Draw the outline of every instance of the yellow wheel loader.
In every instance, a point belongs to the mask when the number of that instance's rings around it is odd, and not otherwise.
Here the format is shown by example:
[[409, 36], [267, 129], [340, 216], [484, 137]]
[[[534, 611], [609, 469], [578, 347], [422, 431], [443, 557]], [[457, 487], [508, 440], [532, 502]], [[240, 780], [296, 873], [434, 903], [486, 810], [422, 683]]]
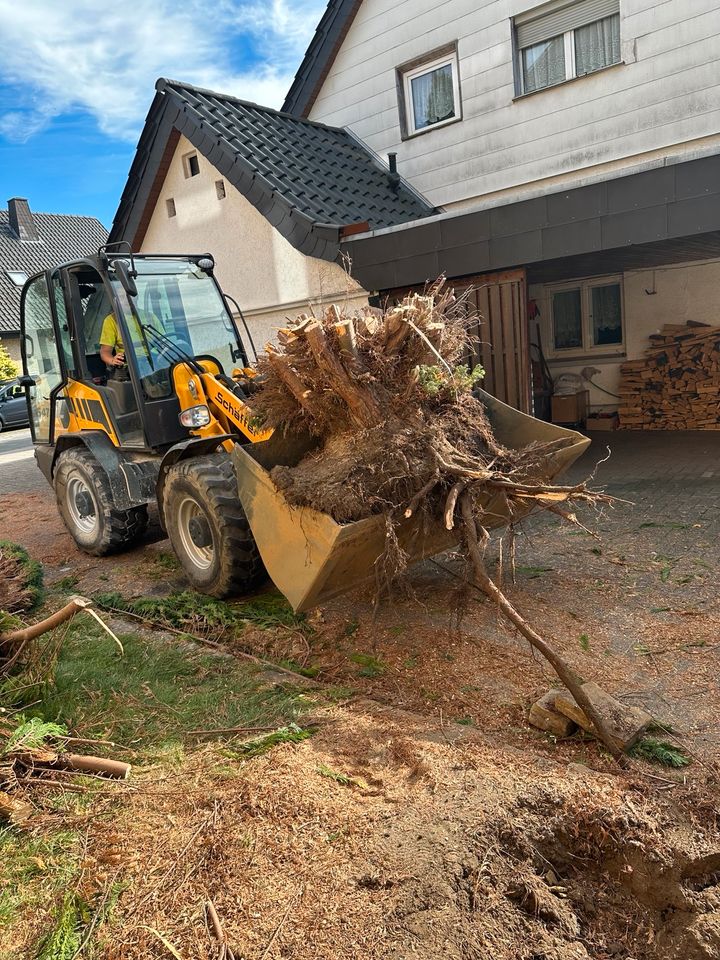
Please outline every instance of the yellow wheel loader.
[[[37, 463], [56, 493], [60, 515], [79, 548], [99, 557], [136, 543], [146, 529], [148, 504], [157, 503], [161, 522], [192, 587], [218, 598], [249, 591], [268, 574], [296, 610], [305, 610], [368, 579], [384, 546], [385, 526], [381, 517], [342, 525], [315, 510], [291, 508], [268, 473], [275, 464], [295, 465], [311, 446], [309, 437], [274, 437], [255, 422], [251, 405], [256, 376], [250, 365], [254, 348], [246, 324], [242, 337], [215, 277], [211, 255], [140, 255], [117, 243], [101, 248], [96, 256], [64, 264], [31, 277], [24, 286], [21, 303], [23, 375]], [[584, 437], [523, 415], [483, 393], [497, 439], [510, 447], [570, 435], [576, 442], [558, 451], [546, 468], [549, 479], [575, 460], [590, 442]], [[398, 538], [412, 559], [428, 556], [457, 543], [457, 532], [421, 525], [414, 518], [400, 525]], [[492, 527], [505, 523], [503, 497], [487, 503]]]

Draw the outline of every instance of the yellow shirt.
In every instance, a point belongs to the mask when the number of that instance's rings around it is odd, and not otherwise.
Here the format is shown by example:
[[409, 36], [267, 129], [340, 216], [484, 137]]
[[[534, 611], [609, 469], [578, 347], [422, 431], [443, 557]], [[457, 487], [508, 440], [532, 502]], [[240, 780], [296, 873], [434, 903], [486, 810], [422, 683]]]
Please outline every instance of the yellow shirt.
[[103, 322], [99, 343], [102, 346], [108, 346], [114, 349], [116, 353], [124, 353], [124, 348], [117, 322], [113, 314], [109, 314], [105, 318]]

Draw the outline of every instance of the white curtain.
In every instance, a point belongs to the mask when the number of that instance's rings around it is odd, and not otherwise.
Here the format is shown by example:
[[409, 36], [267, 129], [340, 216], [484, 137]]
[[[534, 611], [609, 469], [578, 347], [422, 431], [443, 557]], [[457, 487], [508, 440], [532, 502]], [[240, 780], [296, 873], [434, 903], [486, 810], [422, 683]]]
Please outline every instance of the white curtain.
[[432, 124], [454, 117], [455, 113], [452, 68], [449, 63], [433, 71], [411, 80], [415, 129], [421, 129]]
[[576, 29], [575, 36], [576, 72], [579, 76], [620, 61], [620, 20], [619, 15], [614, 15]]
[[566, 79], [564, 47], [564, 36], [559, 36], [522, 50], [523, 68], [523, 92], [528, 93], [561, 82]]

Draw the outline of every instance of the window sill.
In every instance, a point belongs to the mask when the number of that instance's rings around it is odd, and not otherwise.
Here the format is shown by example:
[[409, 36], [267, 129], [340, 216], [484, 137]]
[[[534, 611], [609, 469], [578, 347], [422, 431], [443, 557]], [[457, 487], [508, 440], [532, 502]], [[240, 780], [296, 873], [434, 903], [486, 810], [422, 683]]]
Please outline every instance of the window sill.
[[411, 132], [401, 131], [401, 140], [404, 141], [415, 139], [415, 138], [435, 131], [439, 129], [443, 129], [456, 123], [461, 122], [463, 118], [462, 113], [458, 116], [426, 127], [411, 133]]
[[627, 355], [625, 348], [616, 352], [604, 352], [588, 350], [560, 352], [549, 353], [547, 356], [548, 363], [574, 363], [586, 360], [591, 361], [614, 361], [626, 359]]
[[610, 64], [593, 71], [564, 80], [554, 84], [525, 93], [518, 94], [512, 98], [512, 102], [518, 101], [569, 85], [593, 76], [625, 66], [626, 62], [622, 60], [616, 63]]

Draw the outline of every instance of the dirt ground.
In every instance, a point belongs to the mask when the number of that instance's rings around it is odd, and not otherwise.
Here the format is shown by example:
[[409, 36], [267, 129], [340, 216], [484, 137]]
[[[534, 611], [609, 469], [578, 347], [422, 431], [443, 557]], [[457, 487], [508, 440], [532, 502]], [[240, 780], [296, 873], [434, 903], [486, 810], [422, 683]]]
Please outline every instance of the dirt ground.
[[118, 820], [100, 823], [88, 853], [88, 875], [100, 886], [120, 870], [133, 895], [102, 956], [114, 960], [166, 956], [155, 932], [160, 930], [181, 956], [209, 960], [217, 951], [205, 924], [204, 903], [212, 900], [237, 957], [333, 960], [337, 957], [446, 960], [630, 960], [698, 960], [717, 956], [720, 949], [719, 832], [715, 804], [704, 792], [682, 788], [671, 794], [657, 794], [643, 777], [607, 775], [490, 745], [471, 732], [359, 700], [351, 706], [318, 711], [319, 733], [300, 745], [285, 745], [243, 767], [199, 751], [176, 779], [134, 790]]
[[[656, 719], [681, 737], [684, 746], [705, 763], [720, 758], [720, 729], [716, 722], [720, 677], [719, 663], [720, 603], [715, 586], [720, 554], [714, 518], [703, 518], [696, 524], [671, 521], [640, 500], [636, 505], [620, 503], [597, 518], [586, 518], [599, 540], [548, 516], [531, 520], [517, 540], [516, 584], [509, 583], [509, 567], [505, 563], [505, 585], [513, 601], [560, 650], [585, 679], [593, 679], [627, 703], [646, 707]], [[412, 569], [406, 588], [374, 609], [371, 591], [359, 589], [309, 615], [312, 632], [246, 632], [241, 641], [244, 650], [312, 668], [321, 682], [347, 687], [381, 702], [446, 720], [472, 724], [506, 742], [556, 756], [557, 746], [525, 723], [529, 704], [556, 682], [550, 668], [510, 629], [481, 595], [462, 591], [462, 566], [446, 555]], [[64, 530], [50, 492], [25, 496], [13, 494], [0, 498], [0, 535], [21, 544], [45, 564], [49, 583], [68, 577], [78, 578], [75, 589], [88, 595], [113, 589], [128, 597], [163, 595], [186, 586], [179, 571], [163, 561], [171, 549], [156, 522], [151, 524], [145, 543], [124, 555], [97, 559], [80, 553]], [[582, 759], [590, 748], [583, 742], [565, 742], [562, 755]], [[702, 774], [700, 762], [692, 775]]]
[[[310, 616], [308, 630], [249, 630], [236, 641], [242, 650], [312, 668], [323, 688], [348, 688], [348, 702], [329, 708], [318, 695], [318, 734], [242, 765], [215, 745], [196, 751], [174, 777], [153, 780], [152, 770], [127, 789], [119, 818], [99, 818], [88, 851], [87, 885], [101, 887], [120, 873], [129, 885], [113, 937], [102, 946], [102, 960], [133, 960], [169, 956], [163, 937], [186, 959], [218, 956], [205, 921], [204, 902], [212, 898], [237, 956], [254, 960], [336, 958], [506, 960], [707, 960], [720, 956], [720, 826], [717, 812], [718, 704], [718, 545], [713, 517], [678, 523], [644, 504], [622, 504], [593, 521], [599, 540], [545, 517], [532, 521], [517, 547], [517, 582], [506, 585], [514, 601], [587, 679], [594, 679], [628, 703], [646, 706], [695, 759], [680, 773], [638, 762], [620, 773], [594, 743], [573, 739], [557, 743], [526, 724], [530, 702], [554, 684], [554, 677], [479, 596], [458, 593], [462, 568], [449, 556], [413, 570], [409, 590], [374, 608], [368, 591], [346, 595]], [[184, 587], [156, 524], [142, 546], [122, 556], [97, 560], [78, 553], [63, 530], [49, 493], [0, 498], [0, 536], [22, 544], [45, 564], [48, 582], [71, 578], [78, 593], [116, 590], [128, 597], [162, 595]]]

